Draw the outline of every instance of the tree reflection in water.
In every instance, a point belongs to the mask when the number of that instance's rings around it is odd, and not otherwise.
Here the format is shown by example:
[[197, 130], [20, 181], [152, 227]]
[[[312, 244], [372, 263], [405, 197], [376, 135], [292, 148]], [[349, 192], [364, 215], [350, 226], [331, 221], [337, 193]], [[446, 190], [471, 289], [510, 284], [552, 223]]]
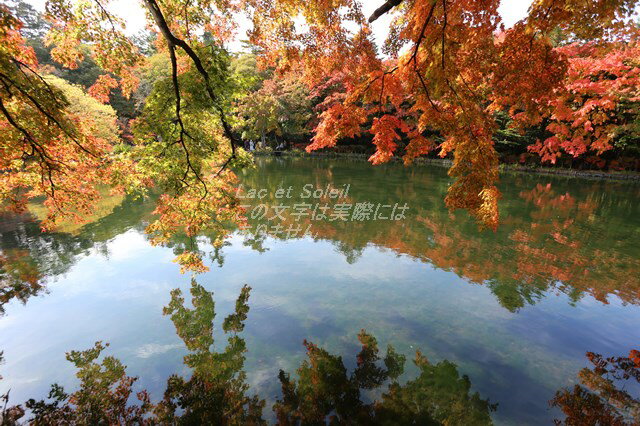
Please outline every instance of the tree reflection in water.
[[[301, 161], [286, 169], [279, 165], [263, 165], [259, 174], [243, 177], [247, 187], [297, 187], [311, 182], [320, 187], [352, 183], [349, 202], [369, 201], [374, 203], [407, 202], [412, 207], [405, 227], [401, 222], [298, 222], [305, 228], [309, 223], [316, 239], [330, 241], [352, 263], [371, 245], [384, 247], [461, 276], [467, 282], [487, 286], [505, 309], [514, 312], [555, 292], [565, 292], [571, 304], [588, 295], [606, 304], [613, 294], [624, 303], [640, 304], [638, 228], [638, 188], [611, 183], [580, 184], [575, 181], [550, 180], [544, 184], [524, 176], [506, 180], [504, 220], [497, 232], [482, 233], [462, 215], [451, 215], [441, 204], [447, 181], [431, 171], [373, 169], [359, 170], [352, 164]], [[69, 359], [78, 367], [81, 389], [69, 395], [55, 386], [49, 401], [30, 401], [26, 407], [44, 423], [58, 414], [81, 424], [97, 405], [105, 419], [137, 419], [146, 422], [195, 422], [204, 416], [226, 423], [262, 422], [266, 401], [249, 395], [243, 370], [245, 345], [240, 335], [245, 314], [241, 308], [223, 327], [230, 342], [224, 352], [212, 352], [213, 297], [194, 282], [192, 293], [194, 309], [186, 309], [181, 295], [175, 292], [167, 310], [190, 353], [184, 361], [194, 374], [187, 378], [172, 376], [162, 399], [155, 404], [143, 399], [132, 405], [134, 383], [116, 359], [101, 356], [105, 345], [100, 344], [88, 351], [69, 353]], [[488, 422], [493, 405], [470, 392], [469, 380], [459, 374], [454, 364], [444, 361], [435, 364], [418, 355], [416, 362], [419, 373], [415, 379], [400, 384], [393, 351], [381, 354], [373, 337], [362, 332], [356, 370], [349, 372], [340, 358], [306, 341], [307, 359], [295, 374], [280, 373], [283, 391], [273, 410], [282, 423], [348, 422], [352, 417], [371, 424], [412, 419], [459, 423]], [[40, 233], [37, 222], [0, 220], [0, 316], [4, 304], [15, 298], [23, 301], [46, 290], [47, 280], [65, 272], [88, 250], [106, 248], [108, 241], [132, 228], [142, 231], [152, 203], [127, 201], [100, 219], [83, 227], [76, 233]], [[616, 376], [617, 360], [606, 360], [606, 368], [595, 368], [603, 362], [601, 355], [591, 354], [594, 368], [583, 370], [578, 387], [561, 390], [552, 403], [566, 414], [567, 424], [579, 424], [590, 418], [610, 423], [637, 420], [637, 402], [630, 386], [620, 388], [620, 382], [638, 380], [634, 374]], [[246, 232], [244, 244], [261, 253], [273, 244], [265, 235]], [[168, 244], [177, 254], [195, 242], [178, 236]], [[216, 247], [211, 254], [212, 263], [223, 264], [225, 247]], [[267, 198], [261, 202], [274, 206], [282, 201]], [[241, 294], [240, 307], [247, 305]], [[17, 409], [10, 416], [21, 414]]]
[[[7, 394], [0, 395], [0, 424], [4, 425], [5, 423], [9, 425], [14, 424], [18, 421], [17, 420], [24, 416], [24, 411], [21, 406], [8, 407], [10, 392], [5, 393]], [[2, 351], [0, 351], [0, 366], [4, 360]], [[0, 380], [2, 380], [2, 376], [0, 374]]]
[[[350, 183], [348, 203], [369, 202], [376, 204], [407, 203], [410, 207], [405, 221], [330, 221], [285, 215], [285, 221], [277, 222], [286, 228], [291, 225], [310, 230], [316, 240], [330, 241], [349, 263], [355, 263], [368, 246], [383, 247], [454, 273], [471, 283], [487, 286], [505, 309], [514, 312], [555, 292], [563, 292], [573, 304], [588, 295], [606, 304], [613, 295], [629, 304], [640, 304], [640, 252], [636, 243], [640, 235], [638, 197], [639, 187], [615, 182], [585, 182], [525, 176], [505, 177], [503, 220], [497, 232], [479, 232], [475, 222], [462, 214], [451, 215], [442, 202], [449, 181], [442, 170], [430, 168], [393, 169], [373, 168], [355, 163], [302, 160], [276, 161], [260, 159], [257, 172], [246, 171], [242, 179], [245, 188], [268, 188], [266, 199], [246, 201], [267, 205], [307, 203], [309, 199], [300, 198], [300, 188], [309, 183], [323, 189], [327, 184], [337, 188]], [[38, 223], [27, 218], [0, 218], [0, 316], [2, 306], [14, 297], [24, 302], [29, 297], [43, 291], [47, 280], [66, 272], [81, 254], [94, 247], [106, 249], [108, 241], [132, 228], [142, 231], [152, 214], [154, 199], [125, 200], [107, 215], [78, 229], [76, 233], [40, 233]], [[210, 263], [223, 266], [224, 251], [229, 242], [214, 244], [219, 235], [202, 235], [198, 239], [176, 234], [167, 244], [177, 256], [188, 250], [205, 259], [208, 250]], [[274, 221], [249, 219], [253, 229], [238, 232], [244, 236], [244, 245], [258, 252], [269, 251], [268, 235], [255, 232], [259, 225], [275, 225]], [[292, 199], [275, 198], [276, 189], [294, 187]], [[333, 204], [336, 200], [322, 199], [317, 202]], [[281, 233], [276, 238], [286, 239]]]
[[558, 391], [551, 402], [552, 406], [559, 407], [567, 417], [563, 420], [556, 420], [556, 424], [577, 425], [640, 425], [640, 398], [632, 396], [632, 388], [638, 393], [640, 385], [640, 350], [631, 350], [628, 357], [612, 357], [606, 358], [599, 354], [588, 352], [586, 356], [592, 364], [592, 368], [584, 368], [577, 374], [581, 384], [577, 384], [572, 388], [566, 388]]
[[[31, 414], [30, 423], [38, 424], [264, 424], [263, 409], [266, 401], [256, 395], [250, 396], [244, 368], [246, 345], [241, 335], [249, 310], [250, 287], [245, 285], [236, 302], [235, 311], [224, 319], [222, 328], [227, 339], [226, 348], [221, 352], [213, 351], [215, 307], [212, 293], [193, 280], [191, 286], [192, 308], [187, 308], [181, 290], [172, 290], [170, 303], [164, 309], [164, 314], [169, 315], [189, 353], [183, 359], [193, 374], [188, 378], [174, 374], [168, 380], [163, 398], [154, 404], [146, 391], [140, 391], [133, 400], [133, 386], [137, 379], [127, 375], [125, 366], [113, 356], [100, 357], [108, 345], [98, 341], [92, 349], [68, 352], [67, 358], [77, 369], [80, 388], [70, 394], [56, 384], [52, 386], [47, 400], [28, 400], [25, 405]], [[471, 391], [471, 383], [468, 377], [460, 375], [455, 364], [445, 360], [434, 365], [418, 352], [414, 361], [419, 369], [419, 376], [401, 385], [397, 379], [404, 372], [405, 357], [389, 346], [382, 359], [376, 338], [363, 331], [358, 336], [361, 346], [354, 371], [349, 372], [340, 358], [306, 340], [307, 356], [297, 371], [297, 380], [282, 370], [279, 375], [283, 393], [272, 408], [280, 424], [384, 424], [491, 424], [490, 413], [498, 407]], [[4, 423], [16, 423], [25, 413], [21, 406], [5, 409]], [[377, 399], [368, 397], [373, 390], [383, 394]]]
[[14, 249], [0, 252], [0, 316], [5, 314], [4, 305], [14, 298], [24, 303], [31, 297], [36, 295], [45, 290], [44, 286], [41, 282], [40, 272], [30, 256], [28, 250]]
[[[351, 184], [348, 203], [369, 202], [376, 204], [406, 203], [410, 206], [405, 220], [351, 221], [315, 220], [309, 216], [299, 217], [285, 216], [284, 227], [299, 225], [310, 232], [316, 240], [332, 241], [349, 263], [356, 262], [367, 246], [383, 247], [432, 265], [438, 269], [453, 272], [468, 282], [488, 287], [503, 307], [512, 312], [537, 302], [551, 293], [565, 293], [573, 304], [588, 295], [606, 304], [613, 295], [630, 304], [640, 304], [640, 251], [636, 242], [640, 235], [638, 200], [640, 187], [618, 182], [593, 182], [522, 175], [504, 176], [501, 224], [496, 232], [478, 230], [477, 225], [462, 212], [450, 213], [442, 202], [449, 181], [444, 173], [435, 168], [424, 168], [359, 170], [354, 163], [291, 160], [282, 164], [267, 159], [261, 164], [260, 173], [245, 172], [242, 181], [246, 188], [269, 188], [266, 198], [246, 202], [271, 206], [282, 204], [284, 200], [276, 198], [276, 188], [300, 188], [309, 182], [321, 189], [328, 183], [334, 187]], [[293, 191], [294, 197], [285, 201], [290, 207], [298, 203], [336, 203], [330, 199], [311, 200], [301, 198]], [[244, 232], [247, 238], [255, 239], [258, 226], [275, 222], [248, 218], [252, 228]], [[274, 238], [287, 239], [282, 235], [269, 234]]]
[[[358, 337], [362, 346], [357, 358], [357, 368], [349, 375], [341, 358], [309, 342], [305, 342], [308, 359], [304, 361], [298, 370], [298, 381], [292, 380], [288, 374], [281, 371], [279, 377], [282, 387], [282, 397], [273, 407], [280, 424], [324, 424], [328, 420], [333, 424], [492, 424], [490, 413], [497, 408], [497, 404], [491, 404], [477, 393], [470, 393], [471, 382], [468, 377], [459, 375], [456, 365], [446, 360], [433, 365], [419, 351], [414, 361], [419, 369], [418, 377], [401, 386], [396, 379], [404, 372], [405, 357], [395, 352], [392, 346], [387, 347], [386, 356], [381, 360], [376, 339], [363, 330]], [[369, 403], [364, 402], [363, 391], [380, 389], [385, 383], [389, 383], [380, 399]]]
[[93, 249], [104, 255], [108, 255], [107, 243], [115, 237], [131, 229], [143, 230], [144, 222], [151, 216], [154, 198], [143, 199], [125, 199], [117, 198], [118, 204], [104, 216], [98, 217], [83, 226], [76, 225], [72, 232], [41, 232], [40, 223], [35, 216], [29, 213], [18, 215], [0, 214], [0, 316], [4, 314], [4, 306], [14, 298], [25, 304], [29, 298], [46, 292], [47, 283], [68, 271], [81, 256]]

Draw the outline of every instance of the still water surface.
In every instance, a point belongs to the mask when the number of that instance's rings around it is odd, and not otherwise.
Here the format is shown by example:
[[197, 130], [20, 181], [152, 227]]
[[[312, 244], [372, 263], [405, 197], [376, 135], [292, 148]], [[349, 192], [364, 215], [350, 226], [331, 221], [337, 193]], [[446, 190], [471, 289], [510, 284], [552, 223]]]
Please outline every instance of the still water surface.
[[[589, 364], [584, 354], [589, 351], [609, 356], [623, 356], [640, 345], [640, 186], [632, 184], [522, 175], [503, 175], [500, 183], [502, 224], [496, 232], [479, 230], [465, 212], [448, 213], [443, 202], [449, 180], [444, 169], [433, 167], [371, 166], [367, 163], [342, 160], [260, 158], [256, 168], [240, 175], [245, 189], [268, 189], [263, 200], [248, 200], [251, 229], [234, 231], [222, 247], [214, 249], [204, 237], [196, 241], [211, 271], [197, 276], [197, 284], [214, 293], [217, 334], [223, 318], [234, 311], [235, 301], [244, 283], [252, 286], [248, 316], [242, 336], [247, 348], [245, 366], [250, 392], [266, 400], [264, 416], [273, 422], [272, 406], [281, 396], [279, 370], [294, 374], [306, 357], [305, 339], [342, 358], [348, 371], [355, 369], [361, 329], [376, 337], [383, 354], [389, 344], [408, 359], [399, 383], [413, 380], [421, 371], [412, 361], [417, 349], [434, 365], [455, 365], [445, 380], [468, 381], [469, 392], [494, 405], [482, 406], [497, 424], [541, 424], [563, 416], [548, 404], [558, 390], [579, 383], [578, 372]], [[153, 200], [112, 200], [91, 223], [51, 234], [40, 234], [35, 216], [0, 216], [0, 263], [0, 351], [4, 351], [4, 363], [0, 368], [0, 395], [10, 388], [12, 403], [45, 397], [52, 382], [71, 390], [78, 386], [74, 368], [64, 357], [72, 349], [88, 349], [97, 340], [111, 343], [105, 353], [121, 359], [130, 375], [139, 377], [134, 389], [147, 389], [155, 401], [161, 398], [170, 374], [190, 375], [182, 360], [187, 351], [169, 316], [162, 314], [174, 288], [180, 288], [188, 301], [191, 281], [172, 260], [190, 241], [178, 238], [170, 247], [153, 247], [143, 232], [152, 215]], [[275, 205], [293, 205], [305, 202], [409, 206], [401, 220], [315, 220], [306, 216], [269, 220]], [[349, 186], [349, 192], [339, 199], [301, 199], [304, 185], [318, 188]], [[269, 227], [280, 221], [284, 228], [300, 224], [308, 235], [256, 234], [257, 225]], [[260, 204], [272, 209], [264, 218], [250, 216]], [[293, 187], [290, 199], [275, 198], [276, 190]], [[218, 338], [214, 349], [222, 351], [226, 343]], [[374, 391], [363, 392], [370, 400], [381, 394]]]

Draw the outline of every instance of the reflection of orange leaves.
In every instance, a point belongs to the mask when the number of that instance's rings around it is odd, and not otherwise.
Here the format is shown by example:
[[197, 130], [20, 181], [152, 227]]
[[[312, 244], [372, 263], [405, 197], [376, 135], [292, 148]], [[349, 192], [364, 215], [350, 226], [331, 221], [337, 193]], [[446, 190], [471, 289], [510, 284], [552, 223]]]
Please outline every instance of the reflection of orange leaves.
[[523, 243], [527, 243], [531, 241], [530, 235], [522, 230], [520, 229], [516, 229], [515, 231], [510, 234], [510, 239], [516, 242]]
[[[235, 176], [231, 171], [226, 171], [220, 175], [210, 173], [202, 177], [207, 187], [206, 193], [201, 181], [184, 188], [181, 193], [173, 196], [166, 194], [160, 196], [154, 213], [158, 215], [157, 219], [147, 226], [146, 230], [150, 237], [151, 244], [160, 245], [169, 243], [175, 235], [181, 233], [190, 239], [194, 239], [199, 235], [207, 235], [211, 240], [211, 244], [215, 247], [219, 247], [223, 243], [230, 230], [224, 224], [234, 223], [243, 227], [246, 220], [241, 218], [243, 211], [239, 205], [237, 200], [229, 195], [235, 192]], [[208, 270], [202, 263], [202, 259], [198, 253], [191, 251], [187, 251], [177, 257], [176, 261], [182, 265], [182, 271], [202, 272]]]
[[28, 250], [20, 249], [13, 249], [0, 252], [0, 270], [4, 270], [12, 280], [23, 283], [29, 283], [32, 287], [37, 285], [41, 278], [41, 274], [31, 255]]
[[554, 240], [560, 244], [567, 245], [573, 248], [577, 248], [577, 243], [573, 242], [573, 243], [569, 242], [568, 238], [560, 233], [561, 232], [555, 232], [551, 234]]
[[[551, 185], [537, 185], [533, 190], [520, 192], [520, 196], [529, 206], [529, 219], [525, 216], [511, 216], [508, 224], [502, 224], [513, 230], [508, 233], [508, 239], [516, 244], [503, 240], [487, 247], [487, 240], [479, 236], [475, 237], [450, 225], [456, 223], [455, 218], [433, 215], [428, 219], [417, 218], [432, 231], [434, 247], [423, 251], [423, 255], [439, 268], [453, 271], [473, 282], [481, 283], [488, 279], [501, 280], [517, 280], [522, 283], [540, 283], [543, 289], [554, 287], [563, 292], [584, 291], [603, 303], [607, 303], [608, 295], [615, 294], [626, 302], [636, 303], [640, 302], [640, 284], [635, 273], [639, 261], [616, 251], [606, 252], [595, 248], [591, 239], [593, 234], [585, 230], [584, 225], [594, 223], [590, 218], [596, 211], [598, 204], [596, 199], [577, 200], [569, 194], [556, 195]], [[490, 259], [478, 258], [479, 251], [492, 253]]]
[[173, 261], [181, 266], [180, 272], [184, 273], [188, 271], [196, 273], [201, 273], [208, 272], [209, 268], [204, 265], [203, 260], [201, 255], [197, 253], [189, 251], [185, 251], [177, 256]]

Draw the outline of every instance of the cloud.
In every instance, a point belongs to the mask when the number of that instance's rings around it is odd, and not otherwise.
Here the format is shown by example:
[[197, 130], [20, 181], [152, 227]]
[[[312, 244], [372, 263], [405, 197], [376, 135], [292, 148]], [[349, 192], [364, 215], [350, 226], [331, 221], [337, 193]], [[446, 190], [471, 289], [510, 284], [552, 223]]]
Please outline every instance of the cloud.
[[146, 359], [158, 355], [160, 355], [175, 349], [181, 348], [183, 345], [178, 343], [174, 344], [170, 344], [162, 345], [154, 343], [151, 343], [143, 345], [136, 350], [136, 357]]

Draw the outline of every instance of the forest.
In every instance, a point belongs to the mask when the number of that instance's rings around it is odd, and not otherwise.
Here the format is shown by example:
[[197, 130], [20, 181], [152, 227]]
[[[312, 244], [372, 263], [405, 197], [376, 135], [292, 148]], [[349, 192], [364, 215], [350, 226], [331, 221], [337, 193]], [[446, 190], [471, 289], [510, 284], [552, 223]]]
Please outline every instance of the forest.
[[[369, 152], [373, 165], [399, 157], [407, 164], [422, 156], [451, 157], [450, 175], [455, 179], [445, 200], [451, 209], [467, 209], [483, 227], [496, 228], [499, 222], [497, 179], [500, 163], [531, 163], [569, 167], [637, 171], [639, 163], [639, 55], [636, 4], [631, 0], [604, 2], [533, 2], [527, 17], [506, 29], [500, 21], [496, 2], [387, 1], [368, 18], [357, 1], [347, 0], [310, 4], [294, 1], [217, 1], [197, 3], [144, 1], [149, 25], [135, 36], [126, 36], [124, 21], [99, 0], [75, 4], [59, 0], [47, 2], [44, 15], [22, 1], [2, 5], [2, 98], [0, 123], [4, 131], [0, 202], [20, 212], [31, 198], [44, 196], [49, 213], [44, 229], [71, 215], [80, 219], [99, 197], [96, 187], [103, 184], [123, 193], [143, 193], [153, 186], [164, 193], [158, 204], [159, 219], [148, 228], [160, 243], [178, 228], [191, 234], [237, 217], [232, 191], [235, 170], [250, 164], [249, 150], [291, 149]], [[224, 46], [233, 36], [237, 14], [246, 14], [252, 23], [244, 53], [229, 53]], [[381, 49], [373, 42], [369, 24], [388, 12], [394, 14], [388, 37]]]
[[[525, 15], [506, 25], [499, 0], [377, 0], [375, 6], [360, 0], [138, 0], [145, 24], [133, 32], [123, 0], [0, 0], [0, 363], [9, 365], [0, 378], [0, 424], [401, 424], [636, 424], [640, 419], [640, 352], [637, 348], [640, 295], [640, 190], [640, 3], [636, 0], [532, 0]], [[214, 327], [216, 311], [225, 319]], [[17, 388], [18, 400], [4, 384]], [[565, 178], [569, 172], [588, 179]]]

